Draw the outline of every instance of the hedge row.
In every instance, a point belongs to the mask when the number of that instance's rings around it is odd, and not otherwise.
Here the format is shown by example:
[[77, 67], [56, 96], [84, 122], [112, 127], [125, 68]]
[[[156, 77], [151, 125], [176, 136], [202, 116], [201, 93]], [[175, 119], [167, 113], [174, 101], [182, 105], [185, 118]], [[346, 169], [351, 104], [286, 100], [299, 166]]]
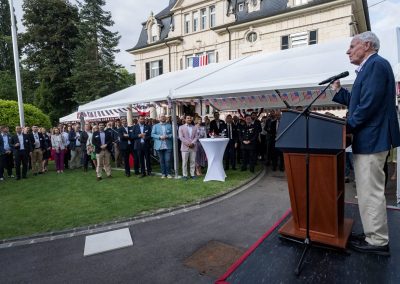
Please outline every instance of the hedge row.
[[[15, 126], [20, 125], [19, 116], [18, 104], [16, 101], [4, 100], [0, 100], [0, 125], [5, 125], [9, 127], [10, 131], [14, 132]], [[41, 110], [34, 106], [29, 104], [24, 104], [25, 124], [26, 126], [30, 126], [35, 125], [49, 129], [51, 127], [51, 123], [48, 115], [44, 114]]]

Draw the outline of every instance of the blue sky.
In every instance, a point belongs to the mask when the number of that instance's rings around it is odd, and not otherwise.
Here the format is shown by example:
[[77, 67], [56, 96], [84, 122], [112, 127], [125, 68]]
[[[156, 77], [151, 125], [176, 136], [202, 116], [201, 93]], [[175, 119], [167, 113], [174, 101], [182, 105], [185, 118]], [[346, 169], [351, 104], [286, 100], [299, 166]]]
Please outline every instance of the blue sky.
[[[132, 55], [128, 54], [125, 50], [133, 47], [136, 43], [141, 30], [141, 23], [145, 21], [152, 10], [156, 14], [168, 5], [169, 0], [118, 0], [108, 0], [104, 10], [111, 11], [115, 24], [112, 30], [120, 32], [121, 38], [119, 46], [121, 51], [116, 57], [116, 61], [127, 68], [131, 72], [135, 71], [133, 67], [134, 59]], [[379, 31], [392, 28], [396, 26], [400, 26], [400, 0], [368, 0], [370, 18], [373, 31], [379, 32]], [[23, 0], [14, 0], [14, 5], [17, 14], [19, 26], [19, 31], [23, 30], [21, 24], [22, 8], [21, 8]]]

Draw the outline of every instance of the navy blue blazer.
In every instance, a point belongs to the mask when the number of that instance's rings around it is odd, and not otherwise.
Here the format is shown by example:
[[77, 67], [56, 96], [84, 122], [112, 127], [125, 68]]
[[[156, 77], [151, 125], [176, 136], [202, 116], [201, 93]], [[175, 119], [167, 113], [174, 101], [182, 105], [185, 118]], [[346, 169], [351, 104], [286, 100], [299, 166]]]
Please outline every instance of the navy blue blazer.
[[[92, 139], [92, 143], [95, 147], [95, 151], [97, 155], [98, 154], [100, 153], [102, 149], [101, 148], [102, 143], [101, 142], [100, 133], [101, 132], [97, 131], [93, 133]], [[113, 140], [112, 135], [109, 131], [104, 131], [105, 135], [105, 144], [107, 145], [106, 149], [111, 153], [112, 149], [112, 144]]]
[[[46, 150], [45, 140], [42, 133], [38, 132], [39, 139], [40, 145], [40, 147], [39, 148], [44, 151], [45, 150]], [[34, 134], [32, 133], [29, 134], [31, 145], [31, 150], [33, 151], [35, 148], [35, 143]]]
[[[137, 125], [133, 126], [133, 130], [132, 135], [129, 136], [134, 140], [134, 146], [135, 150], [140, 148], [141, 138], [138, 137], [139, 134], [141, 134], [140, 128], [139, 124], [135, 124]], [[151, 126], [147, 125], [144, 125], [144, 132], [145, 136], [144, 141], [145, 141], [145, 145], [149, 146], [150, 144], [151, 134], [152, 130]]]
[[[76, 147], [77, 134], [75, 130], [71, 130], [68, 135], [68, 139], [70, 142], [69, 146], [72, 151], [74, 151]], [[82, 131], [79, 131], [79, 135], [80, 135], [79, 141], [81, 141]], [[82, 143], [81, 146], [79, 147], [82, 147]]]
[[0, 155], [1, 155], [5, 154], [4, 143], [3, 138], [0, 133]]
[[[120, 150], [128, 150], [129, 146], [128, 141], [131, 141], [131, 148], [133, 145], [133, 140], [131, 137], [133, 133], [133, 131], [132, 127], [127, 126], [128, 132], [126, 131], [125, 127], [121, 126], [118, 130], [118, 132], [120, 140], [119, 144], [120, 146]], [[128, 137], [124, 137], [124, 134], [128, 134]]]
[[382, 152], [400, 146], [400, 133], [396, 110], [395, 102], [396, 96], [394, 75], [389, 62], [377, 54], [374, 54], [365, 62], [356, 79], [353, 85], [351, 93], [343, 88], [334, 96], [333, 101], [348, 106], [349, 112], [348, 114], [347, 125], [348, 132], [353, 133], [353, 140], [352, 149], [354, 154], [369, 154]]
[[[24, 145], [24, 150], [28, 153], [32, 151], [32, 146], [30, 138], [28, 134], [21, 134], [23, 135]], [[15, 155], [16, 154], [17, 154], [21, 147], [20, 146], [15, 146], [16, 144], [20, 144], [19, 143], [18, 135], [16, 134], [11, 137], [11, 144]]]

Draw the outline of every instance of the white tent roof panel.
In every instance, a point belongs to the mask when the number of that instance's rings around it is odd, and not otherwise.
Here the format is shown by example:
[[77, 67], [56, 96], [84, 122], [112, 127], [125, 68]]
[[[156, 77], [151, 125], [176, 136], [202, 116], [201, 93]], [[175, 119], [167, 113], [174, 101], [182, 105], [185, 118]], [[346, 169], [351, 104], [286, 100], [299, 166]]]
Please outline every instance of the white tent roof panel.
[[[203, 67], [179, 71], [165, 74], [115, 93], [79, 107], [80, 112], [126, 107], [129, 104], [137, 104], [164, 101], [168, 98], [182, 100], [186, 99], [201, 98], [205, 99], [235, 97], [272, 94], [275, 89], [288, 93], [295, 91], [314, 91], [322, 89], [318, 82], [344, 71], [349, 71], [350, 75], [340, 81], [345, 85], [350, 85], [354, 82], [356, 66], [351, 64], [346, 53], [351, 39], [347, 38], [320, 44], [290, 49], [273, 53], [255, 55], [217, 64], [213, 64]], [[380, 54], [389, 60], [394, 68], [399, 61], [398, 57], [400, 50], [399, 28], [394, 34], [393, 30], [378, 35], [381, 40], [381, 47]]]
[[354, 65], [350, 64], [347, 56], [345, 52], [348, 47], [350, 39], [322, 44], [291, 49], [268, 54], [262, 54], [249, 57], [227, 68], [222, 72], [217, 73], [184, 87], [178, 88], [174, 93], [173, 98], [178, 98], [197, 97], [204, 98], [211, 97], [252, 95], [254, 92], [261, 93], [275, 90], [276, 89], [288, 91], [309, 88], [318, 87], [318, 82], [344, 71], [350, 71], [350, 76], [342, 80], [343, 84], [350, 84], [355, 80]]
[[223, 69], [237, 61], [243, 60], [243, 58], [235, 61], [231, 61], [218, 64], [213, 64], [200, 68], [188, 69], [175, 72], [172, 72], [161, 75], [134, 86], [122, 90], [79, 107], [79, 111], [90, 111], [102, 109], [107, 109], [124, 106], [125, 107], [129, 104], [136, 104], [154, 102], [163, 101], [167, 100], [170, 94], [170, 90], [172, 90], [198, 80], [203, 77], [213, 74], [217, 71]]

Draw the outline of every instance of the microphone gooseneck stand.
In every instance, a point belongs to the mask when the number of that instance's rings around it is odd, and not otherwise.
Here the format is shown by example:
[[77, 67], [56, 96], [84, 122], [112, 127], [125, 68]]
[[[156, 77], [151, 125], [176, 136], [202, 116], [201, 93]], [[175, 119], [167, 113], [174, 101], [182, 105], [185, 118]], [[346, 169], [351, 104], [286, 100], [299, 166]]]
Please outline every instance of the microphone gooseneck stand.
[[301, 257], [295, 270], [295, 275], [299, 276], [301, 272], [303, 262], [308, 251], [313, 245], [310, 236], [310, 183], [310, 157], [309, 134], [309, 120], [311, 111], [310, 110], [313, 104], [317, 101], [320, 96], [326, 92], [326, 91], [336, 79], [336, 78], [330, 82], [317, 97], [300, 113], [298, 115], [281, 133], [275, 140], [279, 140], [281, 136], [287, 132], [294, 124], [300, 117], [304, 116], [306, 120], [306, 143], [305, 147], [306, 151], [306, 237], [303, 242], [299, 241], [289, 238], [283, 237], [286, 239], [304, 244], [304, 248]]

